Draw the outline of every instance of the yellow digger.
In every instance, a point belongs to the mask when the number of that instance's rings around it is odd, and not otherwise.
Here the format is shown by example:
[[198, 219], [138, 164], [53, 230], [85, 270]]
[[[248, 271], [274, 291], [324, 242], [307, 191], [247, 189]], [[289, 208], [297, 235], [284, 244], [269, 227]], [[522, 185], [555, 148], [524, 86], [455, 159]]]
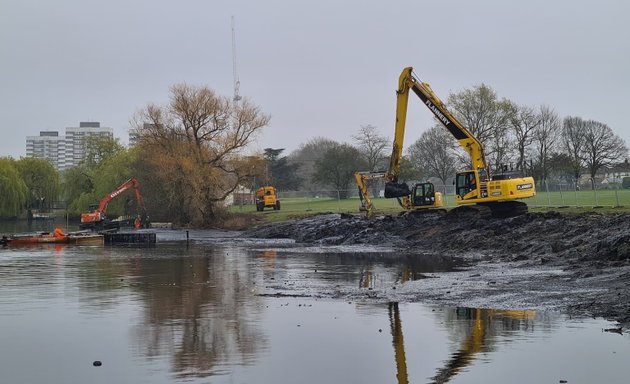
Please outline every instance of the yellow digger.
[[[407, 67], [401, 72], [397, 92], [397, 100], [395, 134], [389, 168], [386, 172], [356, 172], [355, 177], [359, 186], [362, 208], [370, 214], [373, 208], [365, 182], [370, 179], [381, 178], [385, 180], [385, 198], [397, 198], [401, 206], [407, 210], [440, 207], [442, 202], [432, 188], [423, 186], [419, 191], [416, 185], [410, 189], [407, 184], [398, 182], [406, 122], [409, 95], [412, 90], [446, 130], [447, 130], [470, 157], [472, 169], [457, 172], [455, 182], [456, 205], [461, 206], [468, 206], [481, 213], [488, 213], [494, 216], [515, 216], [527, 212], [527, 204], [518, 200], [532, 197], [536, 195], [534, 178], [514, 172], [491, 174], [481, 142], [450, 112], [428, 84], [419, 80], [414, 76], [412, 67]], [[426, 202], [420, 205], [416, 202]]]
[[271, 186], [264, 186], [257, 189], [256, 194], [256, 211], [262, 211], [266, 208], [271, 208], [274, 210], [280, 210], [280, 201], [277, 196], [277, 191], [275, 187]]

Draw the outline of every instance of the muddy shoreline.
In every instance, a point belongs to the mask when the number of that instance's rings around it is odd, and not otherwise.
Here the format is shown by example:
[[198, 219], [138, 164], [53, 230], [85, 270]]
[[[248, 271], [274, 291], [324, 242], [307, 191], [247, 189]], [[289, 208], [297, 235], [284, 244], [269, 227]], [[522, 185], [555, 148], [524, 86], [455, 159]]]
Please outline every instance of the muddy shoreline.
[[502, 219], [431, 212], [398, 216], [380, 216], [368, 219], [360, 215], [328, 214], [302, 219], [264, 225], [244, 232], [242, 236], [251, 238], [292, 239], [301, 244], [329, 246], [334, 245], [365, 245], [397, 248], [403, 254], [433, 254], [466, 259], [472, 267], [447, 279], [436, 279], [407, 286], [392, 292], [369, 292], [370, 297], [380, 296], [384, 299], [391, 295], [396, 299], [453, 305], [504, 308], [510, 307], [560, 310], [576, 316], [600, 317], [619, 322], [626, 330], [630, 325], [630, 213], [602, 214], [594, 212], [575, 214], [567, 214], [551, 211], [544, 213], [529, 213], [518, 217]]

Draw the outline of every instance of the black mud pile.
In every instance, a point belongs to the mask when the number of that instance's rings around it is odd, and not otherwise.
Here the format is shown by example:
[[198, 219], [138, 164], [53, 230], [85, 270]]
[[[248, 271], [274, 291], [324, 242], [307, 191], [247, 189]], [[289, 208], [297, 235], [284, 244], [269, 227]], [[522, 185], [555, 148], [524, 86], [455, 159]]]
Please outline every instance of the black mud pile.
[[355, 245], [360, 244], [390, 246], [420, 253], [428, 252], [461, 256], [468, 254], [482, 255], [483, 262], [509, 262], [523, 267], [546, 266], [567, 271], [568, 278], [595, 289], [597, 294], [566, 298], [566, 306], [568, 310], [577, 314], [599, 316], [619, 321], [627, 327], [630, 322], [630, 214], [603, 214], [594, 212], [575, 214], [564, 214], [553, 212], [531, 213], [516, 217], [503, 219], [491, 218], [482, 218], [472, 214], [457, 215], [443, 212], [409, 214], [400, 216], [385, 216], [369, 219], [359, 215], [333, 214], [322, 215], [310, 218], [265, 225], [246, 232], [243, 236], [263, 238], [290, 238], [299, 243], [322, 245]]

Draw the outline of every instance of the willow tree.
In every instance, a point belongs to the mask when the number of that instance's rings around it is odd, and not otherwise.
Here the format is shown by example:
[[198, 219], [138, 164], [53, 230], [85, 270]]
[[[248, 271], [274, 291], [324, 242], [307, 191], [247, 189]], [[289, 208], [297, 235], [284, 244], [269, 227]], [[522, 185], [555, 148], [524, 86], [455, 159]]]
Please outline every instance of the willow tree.
[[28, 188], [21, 176], [16, 166], [15, 161], [11, 158], [0, 158], [0, 197], [0, 217], [17, 217], [23, 210], [28, 198]]
[[27, 204], [28, 208], [51, 208], [53, 202], [59, 198], [60, 186], [60, 181], [59, 174], [50, 162], [44, 159], [29, 157], [24, 157], [14, 163], [27, 187], [29, 194]]
[[137, 114], [134, 125], [139, 135], [139, 145], [142, 151], [143, 171], [146, 184], [151, 185], [151, 193], [159, 197], [161, 209], [169, 212], [173, 220], [183, 224], [212, 225], [224, 201], [238, 186], [247, 184], [255, 167], [253, 163], [259, 161], [259, 157], [245, 155], [244, 151], [258, 132], [268, 124], [270, 117], [246, 99], [237, 104], [229, 98], [216, 95], [210, 88], [181, 84], [171, 87], [170, 103], [163, 106], [151, 104]]

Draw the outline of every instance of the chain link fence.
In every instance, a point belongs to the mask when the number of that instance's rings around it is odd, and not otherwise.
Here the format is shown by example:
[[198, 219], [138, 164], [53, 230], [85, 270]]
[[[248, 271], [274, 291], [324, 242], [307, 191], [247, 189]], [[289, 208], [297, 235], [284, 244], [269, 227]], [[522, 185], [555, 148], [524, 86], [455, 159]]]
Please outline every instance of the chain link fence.
[[[537, 192], [535, 197], [522, 200], [531, 208], [551, 209], [574, 208], [594, 209], [603, 208], [630, 208], [630, 189], [622, 189], [620, 184], [590, 183], [579, 185], [572, 183], [553, 183], [541, 182], [536, 186]], [[281, 210], [288, 210], [295, 213], [316, 211], [345, 212], [358, 212], [360, 204], [359, 191], [355, 188], [347, 190], [284, 191], [277, 192], [281, 202]], [[400, 207], [396, 199], [384, 199], [382, 190], [370, 190], [375, 208], [380, 211], [396, 210]], [[455, 185], [435, 185], [435, 190], [442, 193], [445, 208], [452, 208], [456, 206], [455, 191]], [[244, 198], [234, 202], [233, 209], [244, 211], [255, 211], [255, 206], [252, 202], [254, 198]]]

